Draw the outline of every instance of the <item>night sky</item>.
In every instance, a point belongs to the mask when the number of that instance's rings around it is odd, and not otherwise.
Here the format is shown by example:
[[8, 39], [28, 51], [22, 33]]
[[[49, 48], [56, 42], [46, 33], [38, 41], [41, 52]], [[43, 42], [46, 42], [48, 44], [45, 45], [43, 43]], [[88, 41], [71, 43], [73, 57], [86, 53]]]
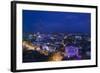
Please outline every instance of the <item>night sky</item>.
[[34, 32], [49, 33], [55, 32], [56, 33], [83, 33], [90, 34], [91, 26], [91, 20], [90, 22], [91, 17], [90, 13], [83, 13], [67, 12], [60, 12], [44, 11], [39, 11], [27, 10], [23, 10], [23, 32], [30, 32], [28, 33]]

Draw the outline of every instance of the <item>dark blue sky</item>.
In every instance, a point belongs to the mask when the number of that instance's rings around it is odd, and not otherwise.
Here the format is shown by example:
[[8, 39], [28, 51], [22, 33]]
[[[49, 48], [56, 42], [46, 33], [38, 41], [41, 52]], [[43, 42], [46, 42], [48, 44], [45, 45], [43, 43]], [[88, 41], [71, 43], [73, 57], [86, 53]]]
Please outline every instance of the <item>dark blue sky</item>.
[[69, 33], [86, 33], [90, 34], [91, 24], [90, 22], [91, 16], [89, 13], [83, 13], [67, 12], [59, 12], [43, 11], [39, 11], [27, 10], [23, 10], [23, 32], [40, 32], [45, 33], [54, 32]]

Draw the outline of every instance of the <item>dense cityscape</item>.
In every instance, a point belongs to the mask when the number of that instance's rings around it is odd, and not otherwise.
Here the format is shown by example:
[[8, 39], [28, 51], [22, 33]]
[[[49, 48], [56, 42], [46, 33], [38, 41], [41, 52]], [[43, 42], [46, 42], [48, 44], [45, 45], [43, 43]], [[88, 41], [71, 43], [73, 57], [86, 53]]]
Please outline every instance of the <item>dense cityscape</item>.
[[79, 33], [43, 33], [38, 32], [34, 33], [23, 33], [23, 42], [22, 40], [23, 44], [22, 46], [23, 48], [23, 62], [40, 62], [55, 61], [61, 61], [76, 60], [86, 60], [91, 58], [91, 40], [90, 35], [82, 33], [83, 34]]
[[23, 58], [22, 60], [24, 63], [29, 62], [40, 62], [57, 61], [62, 61], [79, 60], [86, 60], [91, 59], [91, 24], [91, 13], [75, 12], [51, 11], [32, 10], [31, 10], [23, 10], [23, 18], [22, 16], [23, 22], [22, 20], [23, 27], [22, 31], [23, 38], [22, 42], [23, 54]]

